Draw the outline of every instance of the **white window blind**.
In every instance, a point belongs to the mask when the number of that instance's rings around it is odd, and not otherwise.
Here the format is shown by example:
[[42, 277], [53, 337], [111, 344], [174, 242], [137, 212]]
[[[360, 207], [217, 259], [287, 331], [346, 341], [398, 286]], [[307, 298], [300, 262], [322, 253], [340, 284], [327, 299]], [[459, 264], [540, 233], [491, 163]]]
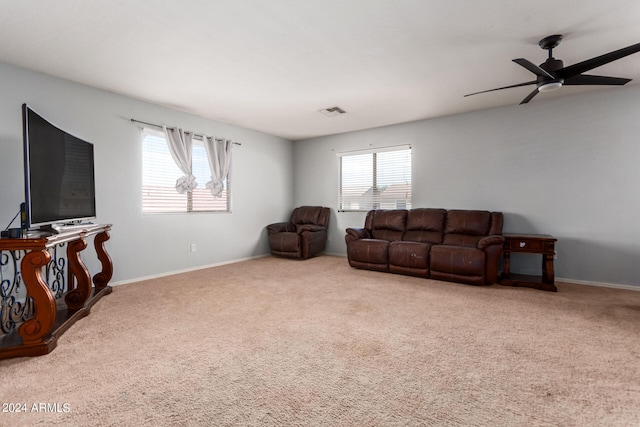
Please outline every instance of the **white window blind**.
[[340, 178], [339, 211], [367, 211], [373, 209], [410, 209], [412, 193], [411, 172], [411, 146], [399, 146], [337, 154], [340, 160]]
[[192, 150], [192, 171], [199, 186], [193, 191], [180, 195], [175, 188], [176, 180], [184, 175], [175, 163], [170, 154], [164, 134], [151, 129], [144, 129], [142, 133], [142, 213], [174, 213], [219, 211], [226, 212], [230, 211], [230, 195], [228, 179], [223, 182], [224, 187], [222, 197], [214, 198], [210, 191], [206, 187], [206, 183], [211, 180], [211, 175], [204, 145], [200, 140], [194, 138]]

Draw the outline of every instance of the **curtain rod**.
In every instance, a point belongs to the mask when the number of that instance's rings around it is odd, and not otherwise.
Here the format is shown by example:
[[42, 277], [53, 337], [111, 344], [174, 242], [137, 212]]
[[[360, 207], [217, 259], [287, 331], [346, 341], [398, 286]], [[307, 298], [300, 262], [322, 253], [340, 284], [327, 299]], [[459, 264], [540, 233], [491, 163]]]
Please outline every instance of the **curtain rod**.
[[[147, 122], [142, 121], [131, 118], [130, 121], [147, 125], [159, 128], [163, 128], [164, 126]], [[206, 136], [194, 133], [193, 132], [194, 137], [198, 137], [202, 139]], [[236, 142], [232, 142], [232, 144], [241, 146], [243, 144]], [[219, 139], [221, 138], [217, 138], [215, 139]]]

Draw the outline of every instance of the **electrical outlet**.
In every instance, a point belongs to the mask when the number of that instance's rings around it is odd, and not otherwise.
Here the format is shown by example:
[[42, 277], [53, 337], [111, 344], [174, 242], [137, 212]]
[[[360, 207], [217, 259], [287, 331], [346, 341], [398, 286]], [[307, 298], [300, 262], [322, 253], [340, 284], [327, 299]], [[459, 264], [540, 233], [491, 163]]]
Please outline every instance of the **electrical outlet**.
[[554, 250], [554, 257], [553, 257], [555, 261], [557, 258], [557, 252], [558, 251]]
[[327, 241], [331, 242], [332, 238], [331, 240], [331, 234], [328, 234], [327, 237]]
[[196, 245], [195, 243], [191, 243], [190, 248], [190, 252], [194, 253], [195, 251], [196, 253]]

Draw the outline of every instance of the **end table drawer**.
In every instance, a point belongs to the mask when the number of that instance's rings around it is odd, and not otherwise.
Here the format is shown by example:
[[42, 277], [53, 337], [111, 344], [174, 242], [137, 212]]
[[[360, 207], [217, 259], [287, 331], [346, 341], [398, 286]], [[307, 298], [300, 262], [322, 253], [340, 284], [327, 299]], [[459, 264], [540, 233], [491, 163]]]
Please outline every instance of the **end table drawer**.
[[510, 250], [516, 252], [520, 251], [525, 252], [543, 252], [545, 248], [544, 242], [539, 240], [529, 239], [515, 239], [509, 241], [509, 246]]

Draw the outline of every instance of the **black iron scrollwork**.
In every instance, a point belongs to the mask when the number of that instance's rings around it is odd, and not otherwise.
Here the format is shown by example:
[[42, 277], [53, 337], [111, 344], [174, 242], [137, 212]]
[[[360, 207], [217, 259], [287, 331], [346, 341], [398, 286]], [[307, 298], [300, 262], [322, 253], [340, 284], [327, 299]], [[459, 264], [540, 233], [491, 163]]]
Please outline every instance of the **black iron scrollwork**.
[[60, 245], [54, 246], [51, 261], [46, 266], [45, 270], [46, 282], [54, 297], [57, 299], [61, 297], [67, 289], [65, 278], [66, 257], [60, 256], [59, 257], [58, 248], [63, 248], [66, 244], [58, 244]]
[[24, 251], [0, 251], [0, 330], [4, 333], [8, 333], [15, 329], [16, 325], [32, 317], [34, 310], [34, 306], [32, 298], [27, 295], [25, 287], [22, 284], [22, 279], [19, 266], [20, 261], [24, 255]]
[[[20, 263], [26, 252], [18, 249], [8, 251], [0, 251], [0, 333], [8, 333], [16, 329], [19, 324], [34, 316], [34, 305], [33, 300], [27, 293], [20, 271]], [[44, 268], [45, 281], [55, 299], [62, 297], [67, 290], [67, 262], [64, 250], [58, 250], [64, 248], [65, 244], [61, 244], [50, 248], [51, 260]]]

